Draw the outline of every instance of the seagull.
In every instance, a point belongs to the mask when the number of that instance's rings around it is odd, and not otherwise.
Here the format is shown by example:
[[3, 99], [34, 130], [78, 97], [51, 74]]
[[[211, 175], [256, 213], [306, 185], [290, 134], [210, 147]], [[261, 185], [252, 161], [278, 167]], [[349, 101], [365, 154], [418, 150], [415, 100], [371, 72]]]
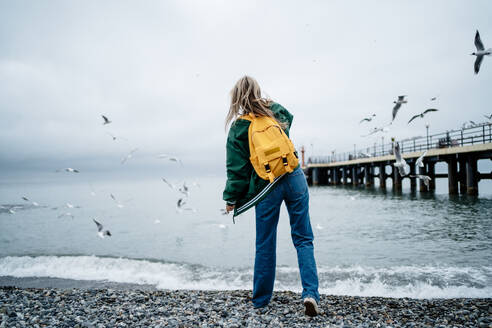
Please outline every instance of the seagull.
[[67, 172], [74, 173], [79, 173], [80, 171], [76, 169], [70, 168], [66, 168], [62, 169], [57, 169], [56, 172], [61, 172], [59, 171], [63, 170]]
[[128, 160], [132, 158], [134, 153], [139, 150], [137, 149], [139, 148], [135, 148], [129, 152], [121, 161], [121, 164], [123, 164]]
[[406, 175], [406, 161], [402, 158], [400, 150], [400, 147], [398, 142], [395, 142], [394, 147], [394, 153], [396, 162], [393, 165], [398, 168], [399, 172], [402, 177]]
[[99, 223], [99, 222], [94, 219], [93, 220], [97, 226], [98, 230], [98, 234], [100, 238], [104, 238], [106, 236], [111, 236], [111, 234], [109, 230], [102, 230], [104, 229], [103, 225]]
[[67, 202], [66, 205], [66, 207], [71, 209], [75, 207], [70, 203]]
[[371, 114], [373, 115], [362, 119], [359, 123], [359, 124], [365, 121], [369, 122], [373, 120], [372, 119], [377, 115], [375, 114]]
[[65, 212], [67, 213], [63, 213], [59, 215], [58, 214], [58, 218], [63, 218], [61, 217], [67, 216], [72, 217], [70, 218], [74, 219], [74, 216], [69, 212]]
[[175, 187], [174, 184], [171, 183], [166, 180], [165, 178], [161, 177], [162, 181], [166, 183], [170, 188], [174, 190], [175, 189], [177, 188]]
[[113, 122], [109, 120], [106, 116], [102, 115], [101, 115], [103, 119], [104, 120], [103, 125], [106, 125], [111, 123]]
[[177, 209], [181, 209], [183, 205], [184, 206], [186, 204], [186, 200], [184, 198], [180, 198], [179, 200], [178, 198], [177, 205]]
[[316, 229], [321, 230], [324, 228], [318, 223], [316, 226]]
[[197, 211], [196, 209], [188, 207], [184, 208], [183, 207], [186, 203], [186, 198], [181, 198], [179, 199], [178, 199], [176, 207], [177, 212], [181, 213], [183, 210], [188, 211], [192, 211], [190, 212], [196, 213]]
[[416, 161], [415, 165], [419, 167], [424, 167], [423, 160], [423, 159], [427, 153], [427, 149]]
[[182, 166], [182, 162], [178, 157], [169, 155], [167, 154], [161, 154], [157, 156], [157, 158], [164, 159], [168, 159], [170, 161], [176, 162], [181, 164]]
[[405, 100], [406, 95], [401, 95], [400, 97], [399, 95], [397, 101], [394, 101], [395, 105], [393, 108], [392, 113], [392, 121], [394, 120], [402, 104], [408, 103], [407, 102], [406, 98]]
[[389, 131], [389, 129], [386, 124], [386, 126], [380, 127], [381, 128], [374, 127], [373, 130], [370, 131], [369, 134], [363, 136], [361, 137], [366, 137], [376, 133], [379, 132], [383, 132], [385, 133]]
[[187, 186], [186, 187], [186, 182], [183, 182], [183, 186], [178, 189], [179, 191], [180, 192], [186, 196], [187, 198], [189, 195], [189, 190]]
[[492, 115], [491, 113], [488, 117], [488, 115], [485, 115], [483, 116], [489, 120], [492, 120]]
[[124, 207], [115, 197], [113, 194], [110, 194], [110, 197], [116, 202], [117, 206], [117, 207], [122, 208]]
[[473, 126], [471, 127], [475, 127], [477, 124], [473, 121], [470, 120], [469, 123]]
[[23, 196], [22, 199], [28, 202], [31, 202], [31, 204], [34, 206], [39, 206], [39, 203], [38, 203], [34, 201], [32, 201], [32, 203], [27, 197]]
[[427, 109], [423, 112], [419, 114], [413, 116], [408, 122], [408, 124], [418, 117], [423, 118], [426, 113], [438, 111], [438, 109], [430, 108], [428, 109]]
[[116, 141], [117, 139], [128, 140], [128, 139], [122, 137], [118, 137], [109, 132], [106, 133], [110, 136], [112, 136], [110, 137], [114, 140], [112, 141]]
[[12, 206], [9, 208], [8, 208], [4, 206], [0, 206], [0, 209], [3, 209], [8, 210], [6, 211], [10, 213], [8, 214], [15, 214], [15, 211], [13, 210], [14, 206]]
[[425, 185], [428, 187], [429, 187], [429, 181], [431, 181], [431, 178], [429, 176], [425, 175], [422, 175], [419, 174], [415, 175], [410, 175], [411, 178], [417, 178], [423, 180]]
[[437, 97], [434, 97], [430, 98], [430, 101], [434, 101], [438, 98]]
[[474, 65], [474, 70], [475, 74], [478, 74], [480, 69], [481, 64], [485, 55], [490, 56], [492, 53], [492, 48], [485, 50], [479, 34], [479, 32], [477, 29], [474, 42], [477, 49], [477, 51], [470, 54], [476, 56], [476, 59]]

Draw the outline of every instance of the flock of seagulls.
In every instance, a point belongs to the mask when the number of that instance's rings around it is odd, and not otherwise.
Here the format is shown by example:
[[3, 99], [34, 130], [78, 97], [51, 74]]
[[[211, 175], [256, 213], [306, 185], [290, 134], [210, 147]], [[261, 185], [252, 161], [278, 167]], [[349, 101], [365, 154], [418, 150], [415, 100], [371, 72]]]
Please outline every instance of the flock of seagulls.
[[[407, 104], [408, 102], [407, 95], [400, 95], [393, 103], [395, 104], [391, 111], [392, 118], [390, 122], [380, 127], [375, 127], [367, 134], [361, 137], [366, 137], [375, 134], [379, 132], [383, 132], [385, 133], [389, 131], [389, 127], [393, 124], [403, 104]], [[423, 118], [427, 113], [439, 111], [435, 108], [428, 108], [422, 112], [411, 117], [411, 118], [408, 122], [409, 125], [413, 121], [418, 118]], [[358, 123], [360, 124], [364, 122], [370, 122], [376, 117], [376, 113], [364, 118]], [[433, 97], [429, 99], [434, 102], [438, 97]]]
[[[187, 205], [190, 194], [190, 189], [185, 182], [179, 187], [162, 178], [162, 181], [173, 190], [175, 190], [180, 196], [176, 203], [176, 212], [180, 213], [186, 211], [197, 212], [197, 210]], [[62, 208], [66, 210], [57, 216], [59, 218], [68, 217], [73, 219], [75, 217], [69, 210], [80, 207], [67, 202], [62, 207], [52, 207], [53, 211]], [[97, 235], [101, 238], [109, 237], [112, 236], [111, 232], [107, 229], [104, 228], [103, 224], [99, 222], [99, 219], [93, 217], [93, 221], [96, 225], [97, 229]], [[172, 162], [178, 163], [182, 166], [183, 164], [180, 158], [167, 154], [161, 154], [156, 157], [162, 159], [166, 159]], [[23, 206], [16, 205], [6, 206], [0, 205], [0, 209], [4, 210], [10, 214], [15, 214], [17, 209], [22, 209]], [[135, 153], [140, 149], [134, 148], [121, 159], [121, 164], [124, 164], [133, 157]], [[79, 169], [69, 167], [55, 170], [55, 172], [64, 172], [76, 174], [80, 173]], [[124, 203], [117, 198], [112, 192], [109, 196], [118, 208], [124, 208]], [[41, 205], [26, 196], [22, 196], [21, 199], [36, 207]], [[113, 123], [106, 115], [101, 115], [103, 121], [102, 125], [107, 125]], [[128, 140], [122, 137], [118, 137], [108, 132], [107, 133], [115, 142], [117, 139]], [[96, 193], [91, 184], [91, 195], [95, 197]], [[193, 182], [192, 187], [199, 187], [198, 182]], [[157, 219], [153, 222], [158, 225], [161, 221]]]
[[[474, 43], [477, 50], [470, 54], [476, 56], [476, 59], [474, 65], [474, 70], [475, 74], [479, 74], [480, 67], [483, 60], [484, 56], [492, 56], [492, 48], [485, 49], [478, 30], [477, 29], [475, 36]], [[375, 127], [367, 134], [362, 137], [366, 137], [374, 134], [380, 132], [388, 132], [390, 126], [396, 118], [403, 105], [408, 103], [407, 95], [399, 95], [395, 101], [393, 101], [394, 105], [392, 109], [392, 118], [390, 123], [386, 125], [379, 127]], [[424, 118], [425, 115], [429, 113], [439, 111], [435, 108], [428, 108], [422, 112], [411, 117], [407, 124], [409, 124], [413, 121], [418, 118]], [[376, 117], [376, 113], [369, 116], [362, 118], [359, 123], [360, 124], [364, 122], [371, 122]], [[492, 114], [488, 115], [484, 115], [490, 122], [492, 119]], [[430, 101], [437, 101], [437, 96], [430, 97]], [[473, 121], [469, 121], [473, 127], [477, 125]], [[463, 124], [463, 129], [465, 126]]]
[[[394, 104], [391, 114], [392, 118], [389, 123], [380, 127], [375, 127], [366, 135], [361, 136], [366, 137], [379, 132], [388, 132], [390, 127], [395, 120], [403, 105], [408, 103], [407, 95], [401, 95], [393, 102]], [[474, 41], [477, 51], [472, 53], [476, 58], [474, 65], [474, 70], [475, 74], [479, 74], [480, 67], [484, 57], [492, 55], [492, 47], [486, 50], [481, 40], [479, 32], [477, 29], [475, 36], [475, 41]], [[398, 142], [394, 140], [393, 145], [393, 153], [395, 156], [395, 161], [394, 165], [398, 170], [400, 175], [403, 177], [408, 175], [408, 165], [402, 156], [400, 146]], [[435, 108], [427, 108], [423, 112], [413, 115], [407, 123], [408, 124], [419, 118], [423, 118], [430, 113], [440, 111]], [[412, 178], [417, 178], [423, 181], [427, 187], [432, 179], [428, 176], [419, 174], [409, 175]], [[423, 158], [427, 155], [427, 150], [416, 160], [415, 167], [424, 167]], [[364, 118], [358, 123], [371, 122], [376, 117], [376, 113]], [[462, 124], [462, 129], [466, 128], [470, 123], [472, 128], [478, 125], [473, 121], [469, 121]], [[371, 157], [370, 155], [361, 152], [358, 156], [365, 157]], [[490, 121], [492, 120], [492, 114], [483, 116]], [[432, 96], [429, 101], [437, 101], [437, 96]]]

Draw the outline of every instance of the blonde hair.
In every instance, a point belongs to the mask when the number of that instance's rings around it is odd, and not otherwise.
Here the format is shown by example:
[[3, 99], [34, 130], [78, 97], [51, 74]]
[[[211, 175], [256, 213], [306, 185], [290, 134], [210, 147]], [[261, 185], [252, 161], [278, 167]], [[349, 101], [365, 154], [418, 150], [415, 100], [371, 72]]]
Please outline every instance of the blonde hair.
[[[270, 108], [273, 101], [262, 96], [260, 87], [258, 83], [254, 78], [245, 75], [237, 81], [230, 93], [231, 99], [230, 108], [225, 120], [225, 126], [226, 130], [231, 121], [235, 121], [240, 115], [245, 115], [251, 113], [257, 116], [268, 116], [273, 118], [276, 120], [273, 113]], [[285, 129], [285, 123], [279, 122], [280, 125]]]

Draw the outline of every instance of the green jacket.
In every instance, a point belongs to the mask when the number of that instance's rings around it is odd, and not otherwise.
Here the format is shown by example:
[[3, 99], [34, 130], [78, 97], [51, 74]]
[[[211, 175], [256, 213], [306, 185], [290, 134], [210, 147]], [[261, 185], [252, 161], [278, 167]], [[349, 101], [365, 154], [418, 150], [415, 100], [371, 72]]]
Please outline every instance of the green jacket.
[[[229, 205], [235, 205], [234, 213], [234, 217], [241, 214], [261, 201], [281, 178], [277, 178], [273, 183], [262, 179], [256, 174], [249, 159], [250, 155], [248, 133], [250, 121], [242, 119], [238, 119], [231, 125], [228, 136], [226, 148], [227, 156], [226, 164], [227, 170], [227, 181], [223, 194], [223, 198]], [[277, 120], [288, 124], [284, 131], [289, 137], [289, 130], [292, 123], [293, 117], [286, 109], [279, 104], [273, 103], [270, 108], [274, 114]]]

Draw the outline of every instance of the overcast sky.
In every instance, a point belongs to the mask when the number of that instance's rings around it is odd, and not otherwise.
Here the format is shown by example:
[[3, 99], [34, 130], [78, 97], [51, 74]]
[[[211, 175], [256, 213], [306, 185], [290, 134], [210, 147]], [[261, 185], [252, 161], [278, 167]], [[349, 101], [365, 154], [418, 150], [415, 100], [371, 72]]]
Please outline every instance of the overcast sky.
[[[333, 148], [340, 152], [353, 149], [353, 144], [368, 146], [381, 141], [381, 135], [362, 139], [371, 128], [391, 121], [392, 101], [400, 94], [407, 94], [409, 103], [402, 108], [392, 129], [385, 137], [401, 139], [417, 135], [425, 135], [425, 123], [429, 122], [431, 134], [459, 127], [466, 120], [485, 121], [483, 114], [491, 114], [492, 57], [485, 58], [479, 76], [473, 74], [474, 33], [478, 28], [486, 48], [492, 47], [492, 1], [145, 1], [0, 1], [0, 168], [90, 167], [118, 165], [122, 155], [136, 147], [140, 148], [130, 165], [156, 164], [155, 155], [162, 153], [176, 154], [192, 167], [200, 163], [209, 170], [221, 173], [224, 169], [226, 131], [223, 124], [229, 104], [229, 90], [244, 73], [255, 77], [267, 95], [287, 108], [295, 116], [291, 136], [297, 147], [305, 144], [308, 154], [328, 155]], [[407, 126], [408, 118], [430, 106], [437, 107], [440, 111]], [[378, 114], [373, 124], [359, 124], [360, 118], [373, 113]], [[100, 114], [108, 116], [114, 123], [103, 127]], [[113, 141], [107, 132], [129, 139]], [[428, 100], [435, 95], [439, 99], [433, 103]]]

